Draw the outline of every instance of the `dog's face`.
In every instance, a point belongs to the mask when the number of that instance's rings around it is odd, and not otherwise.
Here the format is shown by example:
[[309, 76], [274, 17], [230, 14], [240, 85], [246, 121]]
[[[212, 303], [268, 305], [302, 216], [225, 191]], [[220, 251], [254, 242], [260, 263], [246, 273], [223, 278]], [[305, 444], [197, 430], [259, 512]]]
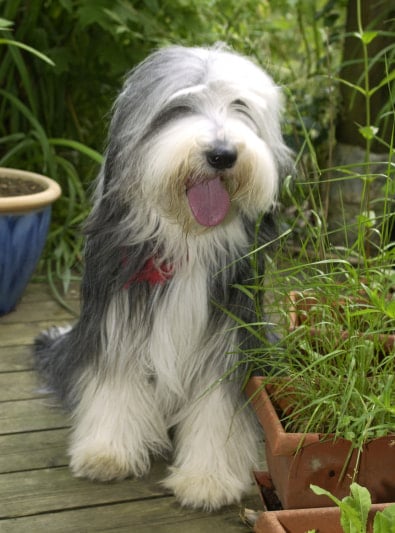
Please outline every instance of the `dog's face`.
[[278, 89], [269, 76], [247, 59], [220, 49], [210, 49], [172, 47], [153, 54], [132, 73], [117, 103], [117, 110], [112, 129], [113, 144], [123, 143], [122, 155], [118, 158], [125, 197], [133, 196], [134, 202], [138, 197], [139, 204], [150, 207], [158, 217], [179, 225], [188, 233], [198, 233], [203, 230], [225, 224], [241, 213], [252, 218], [269, 210], [274, 203], [278, 187], [278, 167], [286, 152], [280, 133], [279, 117], [280, 97]]

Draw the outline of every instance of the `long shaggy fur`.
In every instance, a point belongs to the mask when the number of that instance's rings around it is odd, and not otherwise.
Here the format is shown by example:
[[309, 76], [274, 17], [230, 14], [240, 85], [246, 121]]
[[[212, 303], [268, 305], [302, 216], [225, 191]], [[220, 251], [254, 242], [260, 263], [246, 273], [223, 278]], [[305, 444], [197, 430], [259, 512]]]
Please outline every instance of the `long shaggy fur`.
[[[171, 47], [155, 52], [131, 72], [115, 104], [105, 161], [98, 177], [93, 210], [86, 224], [85, 271], [82, 286], [82, 308], [79, 320], [73, 327], [46, 331], [36, 340], [35, 356], [38, 369], [50, 387], [72, 412], [73, 428], [69, 453], [73, 474], [103, 481], [146, 474], [152, 456], [173, 453], [173, 463], [165, 483], [184, 505], [213, 509], [238, 500], [250, 483], [250, 471], [257, 458], [257, 432], [249, 409], [243, 409], [242, 368], [226, 378], [228, 371], [237, 366], [239, 347], [250, 348], [255, 341], [219, 309], [223, 306], [246, 321], [255, 321], [252, 301], [234, 285], [251, 280], [250, 261], [245, 257], [257, 237], [261, 245], [273, 238], [272, 212], [278, 188], [279, 172], [288, 158], [279, 127], [280, 94], [270, 77], [249, 60], [220, 47], [198, 48]], [[224, 219], [211, 225], [197, 222], [186, 193], [197, 184], [219, 179], [231, 200]], [[234, 161], [208, 163], [208, 155], [217, 149], [233, 154]], [[154, 282], [143, 277], [149, 263], [159, 278]]]

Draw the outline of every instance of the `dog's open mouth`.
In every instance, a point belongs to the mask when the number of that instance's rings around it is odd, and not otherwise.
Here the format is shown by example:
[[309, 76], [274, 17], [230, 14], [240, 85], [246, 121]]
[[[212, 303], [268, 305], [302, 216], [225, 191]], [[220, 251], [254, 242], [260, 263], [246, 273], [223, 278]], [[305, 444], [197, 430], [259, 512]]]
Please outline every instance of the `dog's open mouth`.
[[230, 207], [230, 199], [229, 194], [224, 185], [219, 175], [218, 177], [187, 186], [187, 196], [190, 208], [195, 219], [200, 224], [207, 227], [219, 225], [225, 219]]

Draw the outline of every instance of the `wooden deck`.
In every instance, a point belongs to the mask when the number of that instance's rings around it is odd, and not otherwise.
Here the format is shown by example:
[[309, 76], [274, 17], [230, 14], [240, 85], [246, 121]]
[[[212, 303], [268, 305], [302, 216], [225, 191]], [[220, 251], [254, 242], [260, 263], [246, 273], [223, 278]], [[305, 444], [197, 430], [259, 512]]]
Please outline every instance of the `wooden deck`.
[[[162, 489], [158, 482], [164, 475], [166, 465], [160, 462], [155, 464], [147, 477], [138, 480], [130, 479], [117, 483], [97, 483], [74, 478], [70, 474], [66, 452], [69, 422], [67, 415], [58, 408], [54, 408], [49, 399], [38, 392], [36, 377], [32, 369], [30, 346], [34, 338], [41, 330], [53, 325], [62, 325], [70, 322], [72, 316], [55, 302], [46, 286], [31, 283], [16, 311], [0, 318], [0, 533], [69, 532], [96, 532], [109, 531], [143, 533], [175, 533], [179, 532], [198, 533], [247, 533], [249, 529], [240, 518], [240, 507], [232, 506], [212, 514], [182, 509], [171, 494]], [[257, 509], [261, 507], [256, 489], [252, 484], [250, 493], [243, 504], [250, 508]], [[76, 286], [69, 295], [68, 302], [74, 309], [78, 310], [78, 291]]]

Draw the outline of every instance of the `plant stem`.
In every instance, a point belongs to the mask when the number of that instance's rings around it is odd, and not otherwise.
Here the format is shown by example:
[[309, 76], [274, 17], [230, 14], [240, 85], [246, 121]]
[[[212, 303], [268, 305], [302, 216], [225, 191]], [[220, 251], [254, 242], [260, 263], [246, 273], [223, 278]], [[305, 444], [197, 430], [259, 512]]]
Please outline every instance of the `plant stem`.
[[[363, 187], [361, 199], [361, 212], [365, 215], [360, 218], [359, 227], [359, 236], [364, 235], [363, 239], [359, 238], [359, 251], [364, 260], [365, 268], [367, 260], [370, 256], [370, 250], [369, 227], [364, 229], [361, 226], [366, 223], [366, 217], [370, 217], [370, 191], [371, 187], [370, 166], [371, 146], [372, 140], [370, 134], [365, 137], [365, 175], [363, 181]], [[369, 59], [367, 45], [363, 37], [364, 31], [362, 21], [361, 4], [361, 0], [357, 0], [357, 16], [358, 32], [362, 47], [364, 67], [364, 88], [365, 110], [365, 128], [371, 128], [371, 102], [369, 72]]]

